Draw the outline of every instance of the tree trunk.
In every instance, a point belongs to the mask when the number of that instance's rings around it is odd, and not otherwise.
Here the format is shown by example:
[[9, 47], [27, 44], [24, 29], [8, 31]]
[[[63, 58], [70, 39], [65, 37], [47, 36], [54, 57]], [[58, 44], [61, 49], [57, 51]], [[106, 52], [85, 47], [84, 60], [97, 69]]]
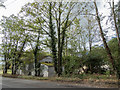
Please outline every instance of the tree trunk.
[[37, 53], [35, 51], [34, 55], [35, 67], [35, 76], [37, 76]]
[[116, 69], [117, 69], [118, 82], [118, 86], [120, 89], [120, 32], [119, 34], [120, 28], [120, 0], [118, 3], [118, 24], [117, 26], [116, 14], [114, 10], [114, 0], [112, 2], [113, 7], [112, 8], [113, 15], [115, 28], [116, 30], [116, 34], [118, 42], [118, 55], [119, 55], [116, 63], [117, 63]]
[[[60, 67], [59, 68], [60, 70], [59, 77], [62, 73], [62, 55], [64, 43], [65, 39], [64, 41], [65, 37], [65, 35], [66, 27], [64, 30], [63, 28], [62, 39], [60, 50], [60, 62], [59, 63]], [[66, 21], [66, 23], [67, 23], [67, 22]], [[66, 24], [66, 26], [67, 26], [67, 25]]]
[[91, 42], [90, 44], [89, 42], [90, 53], [92, 49], [92, 47]]
[[108, 46], [105, 38], [104, 35], [101, 24], [100, 18], [98, 13], [98, 9], [95, 1], [94, 4], [95, 6], [97, 19], [100, 30], [100, 32], [103, 42], [105, 49], [109, 58], [114, 70], [116, 71], [115, 62], [113, 58], [110, 50]]
[[36, 50], [32, 50], [34, 51], [34, 56], [35, 68], [35, 76], [38, 76], [38, 66], [37, 55], [39, 43], [40, 33], [40, 31], [38, 31], [38, 35], [37, 42], [35, 49]]
[[65, 52], [65, 56], [69, 56], [68, 55], [67, 51], [68, 52], [67, 50], [68, 44], [67, 36], [66, 37], [66, 43], [65, 47], [66, 45]]
[[91, 53], [92, 47], [92, 43], [90, 35], [89, 38], [89, 49]]
[[[17, 43], [15, 50], [14, 57], [13, 56], [14, 59], [12, 65], [12, 75], [15, 75], [18, 69], [19, 64], [19, 60], [22, 54], [24, 46], [25, 46], [27, 39], [28, 35], [27, 35], [24, 41], [21, 46], [20, 51], [17, 51], [17, 46], [18, 48], [17, 44], [18, 46], [18, 40]], [[18, 54], [15, 53], [18, 52]]]
[[60, 3], [62, 2], [59, 2], [59, 14], [58, 27], [58, 78], [61, 74], [61, 53], [60, 55], [61, 51], [61, 49], [60, 42], [61, 44], [60, 35], [60, 29], [61, 17], [60, 6], [61, 8]]
[[[118, 32], [119, 36], [119, 62], [118, 60], [119, 65], [118, 68], [119, 66], [118, 71], [119, 69], [118, 80], [118, 87], [120, 90], [120, 33]], [[120, 0], [118, 3], [119, 7], [118, 5], [118, 31], [119, 31], [120, 31]]]
[[[114, 0], [112, 1], [112, 4], [113, 4], [112, 12], [113, 12], [114, 24], [115, 25], [115, 29], [116, 29], [116, 36], [117, 36], [117, 40], [118, 40], [118, 46], [119, 46], [119, 49], [120, 49], [120, 37], [119, 37], [119, 30], [118, 30], [117, 21], [116, 21], [116, 15], [114, 10]], [[119, 23], [119, 17], [118, 17], [118, 23]], [[119, 24], [118, 24], [120, 26]], [[119, 8], [119, 7], [118, 7]], [[118, 12], [119, 12], [119, 11]], [[119, 16], [119, 15], [118, 15]], [[120, 50], [119, 50], [120, 51]]]
[[14, 63], [14, 59], [12, 62], [12, 75], [14, 75], [14, 65], [15, 67]]
[[49, 19], [50, 21], [49, 22], [49, 26], [51, 38], [51, 45], [52, 53], [54, 64], [54, 68], [56, 73], [58, 73], [57, 66], [57, 56], [56, 52], [57, 52], [56, 46], [55, 33], [53, 26], [52, 19], [52, 13], [51, 9], [52, 5], [52, 2], [50, 2], [49, 9], [49, 17], [50, 15]]
[[15, 62], [14, 71], [14, 76], [16, 74], [18, 66], [18, 63], [16, 59], [15, 58]]
[[5, 75], [7, 72], [7, 65], [8, 67], [7, 62], [7, 58], [5, 54], [4, 56], [5, 64], [3, 72]]
[[92, 42], [90, 33], [90, 29], [89, 32], [89, 49], [91, 53], [92, 46]]
[[38, 76], [40, 76], [40, 74], [41, 68], [40, 70], [41, 63], [39, 61], [38, 66]]
[[87, 27], [88, 31], [89, 43], [89, 49], [91, 53], [92, 42], [91, 37], [91, 31], [89, 27], [90, 25], [90, 19], [88, 17], [88, 29]]

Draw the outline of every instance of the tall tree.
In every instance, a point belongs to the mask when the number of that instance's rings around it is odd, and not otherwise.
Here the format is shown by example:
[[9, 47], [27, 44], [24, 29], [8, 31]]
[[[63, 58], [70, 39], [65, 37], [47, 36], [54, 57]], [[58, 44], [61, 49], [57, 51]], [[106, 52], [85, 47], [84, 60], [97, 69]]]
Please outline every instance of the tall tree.
[[3, 32], [6, 32], [2, 34], [6, 35], [5, 36], [5, 38], [7, 38], [6, 44], [8, 44], [4, 47], [6, 48], [8, 53], [7, 54], [7, 59], [8, 57], [11, 61], [12, 59], [12, 74], [16, 74], [17, 68], [17, 67], [19, 64], [19, 59], [21, 56], [23, 50], [26, 43], [27, 38], [27, 34], [25, 32], [22, 28], [23, 25], [24, 27], [24, 21], [23, 23], [22, 19], [21, 19], [16, 16], [12, 15], [9, 17], [3, 17], [2, 22], [1, 20], [1, 25], [3, 28]]
[[86, 32], [87, 30], [87, 36], [89, 45], [89, 49], [91, 53], [91, 51], [93, 42], [99, 41], [98, 36], [99, 38], [99, 33], [97, 29], [97, 26], [96, 21], [94, 16], [87, 16], [85, 18], [87, 19], [87, 23], [86, 27], [87, 25], [86, 30], [87, 28]]
[[[120, 70], [119, 72], [120, 68], [119, 70], [118, 65], [117, 67], [114, 59], [111, 53], [110, 48], [109, 48], [105, 38], [104, 36], [103, 29], [102, 29], [100, 17], [98, 11], [97, 5], [95, 1], [94, 2], [96, 13], [96, 15], [99, 27], [101, 36], [103, 41], [103, 43], [109, 58], [114, 70], [115, 70], [116, 74], [118, 78], [118, 82], [119, 82], [120, 81], [119, 78], [120, 80]], [[120, 86], [119, 83], [118, 84], [120, 88]]]
[[58, 65], [57, 60], [57, 56], [56, 43], [55, 30], [53, 24], [52, 16], [53, 18], [52, 13], [52, 9], [51, 11], [52, 7], [52, 2], [50, 2], [49, 5], [49, 26], [51, 39], [50, 46], [51, 46], [53, 58], [54, 62], [54, 66], [56, 73], [58, 73], [57, 68], [57, 63]]
[[[77, 16], [79, 16], [82, 11], [84, 11], [84, 7], [86, 7], [86, 3], [82, 4], [84, 3], [66, 2], [68, 3], [59, 2], [57, 4], [56, 2], [56, 7], [54, 9], [54, 16], [56, 23], [57, 35], [58, 39], [57, 37], [58, 41], [58, 75], [59, 77], [62, 73], [62, 58], [63, 50], [65, 39], [67, 28], [71, 26], [73, 21], [75, 20]], [[78, 9], [75, 11], [74, 11], [77, 6], [78, 8], [80, 4], [82, 6], [78, 11]]]
[[117, 12], [118, 16], [117, 14], [118, 18], [118, 23], [117, 25], [117, 20], [115, 19], [117, 19], [116, 15], [115, 10], [114, 0], [112, 0], [112, 10], [114, 22], [116, 33], [118, 44], [118, 58], [116, 63], [117, 65], [116, 66], [118, 79], [118, 86], [120, 89], [120, 14], [119, 16], [120, 12], [120, 4], [119, 6], [120, 2], [119, 0], [117, 7], [118, 8]]
[[[113, 19], [114, 19], [115, 30], [116, 29], [116, 36], [117, 36], [118, 44], [119, 45], [119, 51], [120, 51], [120, 36], [119, 35], [120, 35], [120, 33], [119, 33], [118, 25], [117, 25], [117, 20], [116, 20], [118, 18], [116, 17], [116, 13], [115, 13], [115, 5], [114, 5], [114, 0], [112, 0], [112, 13], [113, 13]], [[120, 20], [118, 19], [118, 20]], [[119, 8], [119, 7], [118, 7]], [[118, 22], [119, 22], [119, 21]]]
[[[41, 62], [38, 62], [37, 58], [39, 47], [39, 43], [40, 35], [40, 31], [38, 31], [38, 36], [37, 37], [36, 44], [33, 48], [32, 43], [31, 46], [33, 50], [34, 57], [35, 69], [35, 76], [39, 76], [38, 71], [38, 70], [40, 67], [41, 66], [38, 67], [38, 64]], [[30, 43], [31, 43], [31, 42], [30, 41]], [[40, 72], [39, 71], [39, 73], [40, 73]]]
[[110, 50], [107, 44], [106, 40], [104, 36], [103, 30], [101, 24], [100, 16], [99, 15], [97, 6], [96, 2], [94, 2], [96, 13], [96, 15], [99, 27], [101, 36], [104, 44], [104, 46], [106, 50], [112, 64], [114, 69], [116, 70], [115, 67], [114, 59], [113, 58]]
[[[53, 3], [46, 2], [42, 3], [44, 2], [38, 2], [40, 3], [35, 2], [33, 3], [29, 3], [25, 5], [21, 11], [21, 12], [25, 12], [25, 16], [27, 16], [33, 18], [29, 21], [33, 21], [35, 18], [34, 24], [35, 22], [37, 26], [39, 21], [40, 20], [36, 20], [36, 19], [39, 15], [43, 21], [43, 24], [42, 29], [43, 33], [42, 36], [43, 34], [46, 38], [46, 41], [50, 40], [53, 42], [46, 44], [49, 46], [50, 46], [54, 59], [55, 71], [58, 72], [58, 76], [60, 76], [62, 73], [62, 57], [64, 45], [65, 42], [66, 32], [68, 28], [69, 27], [71, 26], [73, 21], [78, 17], [80, 13], [84, 11], [86, 6], [87, 6], [87, 3], [83, 3], [69, 2], [51, 2]], [[56, 45], [58, 48], [55, 49]], [[58, 57], [58, 60], [55, 59]], [[56, 43], [55, 45], [55, 41], [56, 39]], [[55, 55], [55, 53], [57, 54], [59, 55]], [[48, 35], [47, 37], [45, 36]], [[52, 11], [52, 15], [51, 13]], [[54, 21], [54, 25], [53, 23]], [[44, 41], [43, 43], [45, 43]], [[53, 49], [54, 47], [54, 51]], [[55, 37], [56, 36], [58, 37]]]

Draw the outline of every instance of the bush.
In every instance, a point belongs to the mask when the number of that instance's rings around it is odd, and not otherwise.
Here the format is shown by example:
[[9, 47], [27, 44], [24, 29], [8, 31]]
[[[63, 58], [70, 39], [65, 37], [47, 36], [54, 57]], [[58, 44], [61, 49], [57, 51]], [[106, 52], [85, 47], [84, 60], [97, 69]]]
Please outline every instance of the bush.
[[88, 67], [87, 72], [88, 73], [92, 74], [95, 73], [100, 73], [101, 74], [107, 72], [101, 68], [101, 66], [106, 64], [105, 60], [104, 59], [99, 52], [91, 51], [93, 52], [91, 52], [87, 55], [86, 56], [84, 59], [84, 65], [86, 65]]
[[63, 58], [64, 66], [64, 75], [71, 76], [74, 74], [75, 70], [80, 68], [80, 61], [81, 61], [79, 57], [73, 56], [67, 56]]

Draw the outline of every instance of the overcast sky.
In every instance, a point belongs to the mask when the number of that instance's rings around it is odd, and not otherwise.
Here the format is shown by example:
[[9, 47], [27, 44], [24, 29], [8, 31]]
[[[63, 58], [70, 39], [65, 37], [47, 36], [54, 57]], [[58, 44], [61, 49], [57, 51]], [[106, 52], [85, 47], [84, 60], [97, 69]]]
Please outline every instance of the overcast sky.
[[[22, 6], [29, 2], [33, 2], [34, 0], [8, 0], [3, 4], [7, 7], [5, 8], [7, 9], [0, 7], [0, 20], [4, 14], [4, 16], [10, 16], [12, 14], [18, 15], [17, 14], [20, 10]], [[103, 7], [105, 3], [106, 2], [100, 2], [103, 1], [111, 1], [109, 0], [97, 0], [101, 3], [98, 8], [100, 12], [104, 14], [104, 15], [108, 15], [109, 13], [109, 9], [108, 11], [107, 7]], [[112, 31], [109, 31], [109, 34], [110, 36], [114, 34], [113, 33]], [[0, 37], [0, 44], [2, 40], [1, 39]], [[38, 1], [40, 0], [35, 0], [37, 1]], [[119, 0], [114, 0], [117, 1]], [[2, 0], [0, 0], [0, 1], [1, 1]], [[104, 23], [105, 23], [105, 22], [104, 21]]]
[[7, 0], [4, 4], [6, 7], [6, 9], [1, 7], [0, 10], [0, 19], [2, 15], [8, 16], [12, 14], [17, 14], [20, 10], [22, 6], [29, 2], [33, 2], [33, 0]]
[[[7, 0], [4, 4], [6, 8], [0, 7], [0, 20], [4, 14], [4, 16], [9, 16], [12, 14], [18, 15], [17, 14], [21, 9], [21, 7], [25, 5], [25, 4], [29, 2], [33, 2], [35, 0]], [[0, 44], [2, 42], [1, 35], [0, 36]]]

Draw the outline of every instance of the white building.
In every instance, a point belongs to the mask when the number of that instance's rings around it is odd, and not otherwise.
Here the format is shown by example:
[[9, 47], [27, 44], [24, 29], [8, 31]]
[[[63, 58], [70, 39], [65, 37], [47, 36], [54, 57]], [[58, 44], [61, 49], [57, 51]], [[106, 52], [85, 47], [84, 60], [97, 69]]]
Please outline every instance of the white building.
[[[45, 77], [53, 77], [55, 74], [55, 72], [53, 64], [53, 58], [49, 56], [45, 57], [44, 59], [40, 60], [41, 65], [40, 70], [41, 68], [40, 75], [40, 76]], [[29, 75], [30, 72], [30, 75], [34, 76], [35, 74], [34, 68], [34, 64], [33, 63], [31, 67], [29, 64], [27, 64], [24, 69], [19, 69], [17, 70], [17, 74], [22, 75]], [[32, 69], [29, 69], [30, 68]]]
[[41, 64], [41, 70], [42, 68], [41, 75], [41, 76], [46, 77], [50, 77], [55, 76], [55, 71], [53, 66], [45, 65], [46, 64]]

